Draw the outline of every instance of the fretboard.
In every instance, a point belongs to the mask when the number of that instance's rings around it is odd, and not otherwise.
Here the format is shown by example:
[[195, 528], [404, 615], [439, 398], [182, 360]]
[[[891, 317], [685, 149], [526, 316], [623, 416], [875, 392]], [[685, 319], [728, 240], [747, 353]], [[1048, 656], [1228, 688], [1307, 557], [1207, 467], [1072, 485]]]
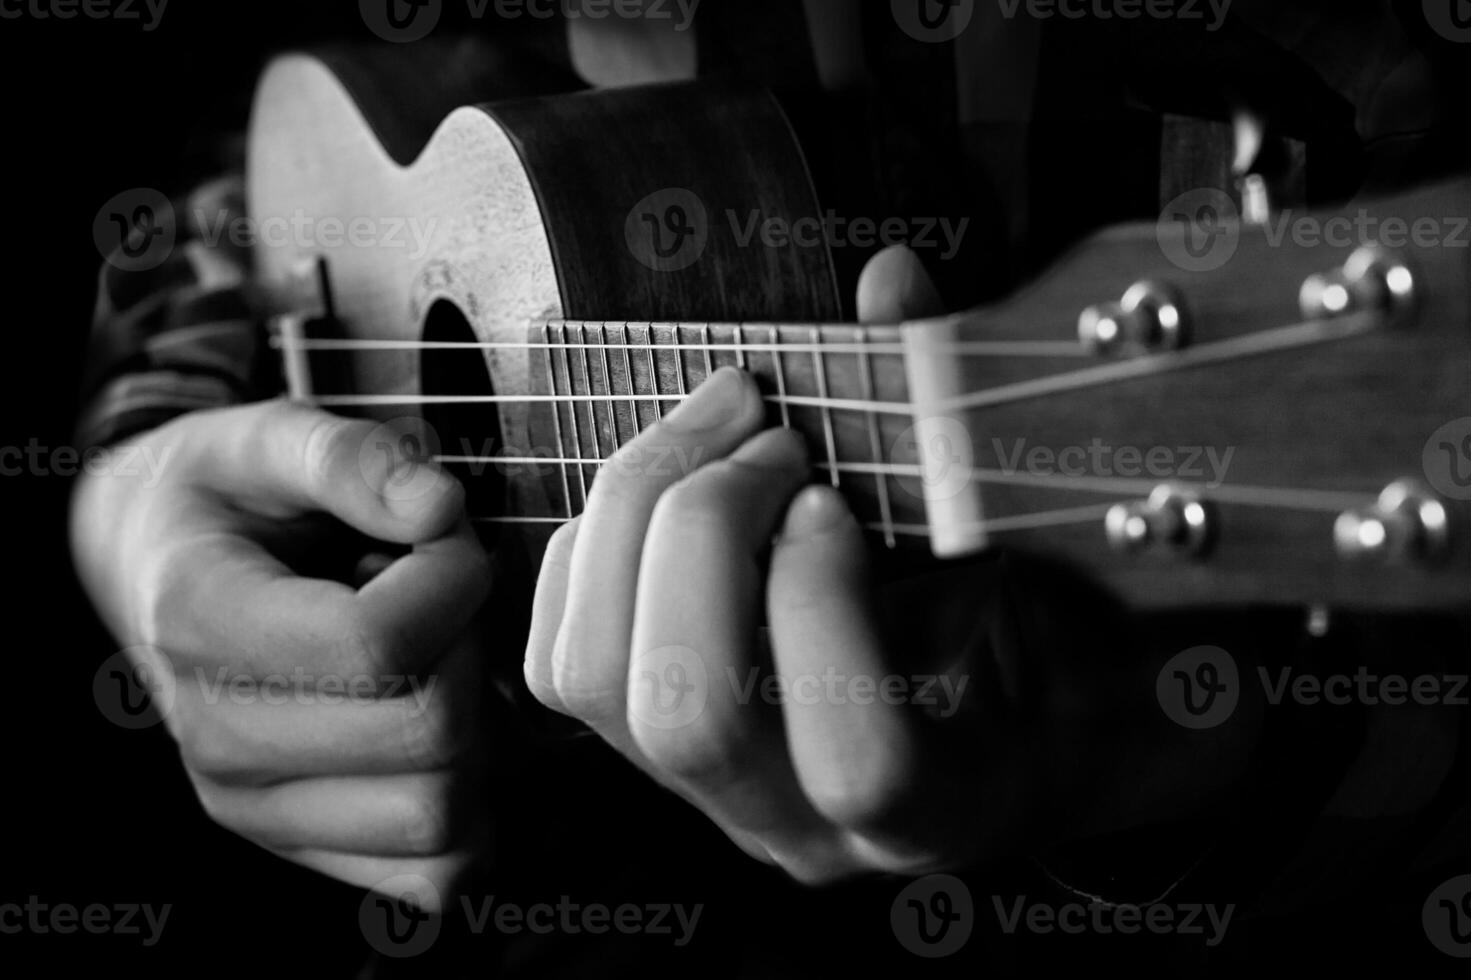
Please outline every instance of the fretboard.
[[[909, 407], [904, 355], [896, 327], [711, 323], [622, 323], [560, 320], [534, 324], [528, 330], [530, 389], [533, 395], [556, 399], [532, 404], [529, 429], [535, 446], [532, 454], [556, 463], [548, 492], [554, 512], [568, 518], [582, 512], [601, 463], [669, 412], [716, 369], [732, 364], [752, 373], [767, 398], [769, 424], [791, 427], [806, 436], [814, 464], [814, 477], [843, 490], [861, 522], [890, 544], [921, 533], [925, 522], [922, 486], [908, 470], [914, 465], [913, 417]], [[649, 465], [690, 466], [690, 460], [650, 461]]]

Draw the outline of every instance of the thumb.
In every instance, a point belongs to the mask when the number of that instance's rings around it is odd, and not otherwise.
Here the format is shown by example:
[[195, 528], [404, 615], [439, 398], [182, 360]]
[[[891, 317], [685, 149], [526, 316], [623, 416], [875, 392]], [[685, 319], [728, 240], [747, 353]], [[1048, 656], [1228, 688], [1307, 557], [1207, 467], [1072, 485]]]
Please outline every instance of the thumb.
[[238, 503], [267, 517], [288, 518], [311, 512], [326, 512], [371, 538], [408, 546], [438, 538], [455, 526], [464, 514], [464, 491], [458, 482], [432, 460], [435, 444], [432, 431], [418, 418], [383, 423], [342, 418], [302, 405], [279, 401], [220, 412], [212, 419], [212, 431], [204, 434], [206, 449], [201, 481]]
[[866, 324], [886, 324], [937, 316], [945, 312], [944, 305], [934, 284], [916, 253], [906, 245], [894, 245], [883, 250], [869, 260], [860, 276], [857, 293], [858, 320]]

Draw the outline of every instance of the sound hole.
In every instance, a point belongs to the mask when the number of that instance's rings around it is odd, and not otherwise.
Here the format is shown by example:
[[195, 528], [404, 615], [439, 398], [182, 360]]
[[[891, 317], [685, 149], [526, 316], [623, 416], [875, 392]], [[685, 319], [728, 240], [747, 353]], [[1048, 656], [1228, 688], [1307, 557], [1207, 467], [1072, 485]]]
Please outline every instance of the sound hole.
[[[444, 456], [469, 458], [475, 461], [447, 463], [446, 468], [465, 484], [468, 510], [472, 516], [487, 516], [501, 513], [505, 487], [499, 470], [487, 460], [501, 450], [501, 431], [498, 412], [492, 403], [426, 404], [423, 415], [438, 437], [439, 451]], [[421, 390], [426, 396], [488, 396], [494, 393], [483, 350], [472, 348], [425, 348], [420, 360]], [[473, 343], [479, 340], [462, 311], [450, 301], [440, 299], [430, 308], [424, 324], [423, 341], [427, 343]]]

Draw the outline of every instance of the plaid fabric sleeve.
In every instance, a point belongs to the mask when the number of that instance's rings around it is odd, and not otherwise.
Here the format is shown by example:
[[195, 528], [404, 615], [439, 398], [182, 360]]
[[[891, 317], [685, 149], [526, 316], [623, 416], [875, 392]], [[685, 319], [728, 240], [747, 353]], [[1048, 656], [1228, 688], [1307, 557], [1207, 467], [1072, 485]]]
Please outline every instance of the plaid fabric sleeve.
[[250, 289], [250, 252], [231, 231], [243, 216], [243, 178], [235, 173], [206, 182], [184, 198], [168, 201], [162, 195], [144, 191], [119, 211], [119, 227], [131, 228], [102, 264], [77, 428], [78, 446], [89, 447], [110, 444], [148, 430], [189, 411], [244, 402], [270, 396], [281, 389], [278, 374], [269, 367], [261, 317]]

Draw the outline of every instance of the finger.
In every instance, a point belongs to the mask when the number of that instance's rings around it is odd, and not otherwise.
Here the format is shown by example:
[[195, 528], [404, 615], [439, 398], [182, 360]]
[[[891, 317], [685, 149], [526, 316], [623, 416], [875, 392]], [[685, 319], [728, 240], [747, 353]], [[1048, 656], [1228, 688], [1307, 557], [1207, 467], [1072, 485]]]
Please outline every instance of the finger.
[[462, 765], [473, 756], [483, 737], [480, 709], [483, 652], [475, 637], [467, 634], [430, 674], [384, 680], [380, 678], [343, 679], [341, 684], [310, 674], [301, 687], [293, 686], [290, 673], [264, 685], [251, 678], [243, 682], [217, 671], [191, 667], [178, 679], [170, 712], [186, 768], [220, 785], [260, 787], [302, 777], [368, 775], [432, 771]]
[[564, 714], [569, 712], [556, 690], [552, 659], [553, 651], [564, 613], [571, 558], [581, 520], [577, 518], [564, 525], [550, 538], [542, 561], [535, 592], [532, 617], [524, 666], [524, 674], [529, 690], [544, 706]]
[[391, 424], [346, 419], [284, 400], [263, 405], [211, 414], [196, 438], [203, 454], [198, 481], [216, 492], [270, 516], [286, 517], [309, 511], [324, 511], [363, 533], [384, 541], [409, 545], [431, 539], [448, 531], [464, 514], [464, 490], [458, 482], [424, 454], [425, 437], [408, 430], [423, 423], [413, 419]]
[[788, 759], [779, 710], [759, 697], [762, 689], [755, 639], [761, 619], [763, 564], [761, 559], [790, 499], [809, 477], [809, 461], [799, 436], [775, 429], [750, 440], [727, 459], [711, 464], [674, 487], [660, 501], [653, 518], [641, 566], [626, 719], [633, 742], [650, 765], [671, 779], [717, 823], [753, 835], [777, 860], [831, 865], [833, 855], [821, 853], [832, 831], [805, 800]]
[[906, 245], [895, 245], [881, 251], [869, 260], [860, 276], [857, 293], [858, 321], [868, 324], [895, 323], [941, 315], [945, 309], [942, 299], [917, 254]]
[[489, 562], [467, 521], [450, 534], [418, 546], [389, 565], [359, 591], [336, 581], [302, 578], [253, 541], [229, 531], [219, 513], [181, 517], [186, 526], [181, 542], [163, 555], [145, 592], [152, 598], [146, 639], [189, 664], [229, 668], [232, 674], [259, 676], [299, 668], [333, 676], [390, 675], [425, 670], [468, 624], [489, 592]]
[[330, 777], [291, 781], [264, 788], [225, 786], [196, 775], [193, 780], [198, 797], [210, 818], [220, 825], [263, 846], [275, 849], [312, 848], [381, 856], [426, 857], [448, 853], [458, 845], [466, 813], [456, 813], [456, 806], [469, 795], [450, 772], [430, 772], [368, 777]]
[[733, 451], [760, 426], [764, 410], [755, 384], [745, 373], [724, 367], [696, 390], [676, 411], [614, 454], [599, 474], [575, 541], [567, 585], [564, 616], [552, 656], [554, 687], [565, 708], [621, 750], [630, 751], [625, 718], [628, 646], [632, 633], [640, 557], [649, 520], [661, 495], [682, 476]]
[[911, 800], [922, 762], [914, 720], [902, 699], [906, 695], [887, 675], [879, 630], [871, 613], [866, 549], [861, 530], [841, 497], [832, 488], [814, 486], [803, 491], [791, 506], [772, 557], [767, 603], [771, 627], [774, 667], [789, 694], [782, 703], [791, 758], [802, 789], [815, 808], [836, 825], [865, 835], [889, 829]]
[[464, 881], [467, 873], [476, 863], [482, 847], [472, 844], [463, 849], [436, 857], [388, 857], [313, 849], [283, 850], [276, 852], [288, 860], [334, 879], [366, 890], [381, 891], [396, 903], [403, 898], [402, 884], [411, 884], [415, 903], [427, 913], [443, 913]]

